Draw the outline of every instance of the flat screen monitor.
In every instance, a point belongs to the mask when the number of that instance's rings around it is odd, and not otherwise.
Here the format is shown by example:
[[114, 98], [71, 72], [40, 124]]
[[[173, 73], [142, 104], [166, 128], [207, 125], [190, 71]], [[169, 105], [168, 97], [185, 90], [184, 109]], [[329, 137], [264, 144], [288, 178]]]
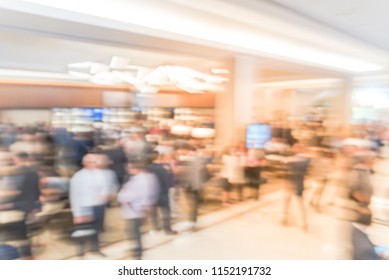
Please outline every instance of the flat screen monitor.
[[246, 148], [251, 149], [260, 149], [264, 148], [265, 144], [266, 143], [271, 140], [272, 136], [272, 130], [270, 125], [266, 124], [249, 124], [246, 129]]
[[103, 119], [104, 109], [100, 108], [93, 108], [92, 115], [92, 117], [93, 121], [97, 122], [101, 122]]
[[82, 108], [82, 116], [86, 119], [90, 120], [91, 121], [98, 122], [102, 121], [103, 117], [103, 115], [104, 109], [100, 108]]

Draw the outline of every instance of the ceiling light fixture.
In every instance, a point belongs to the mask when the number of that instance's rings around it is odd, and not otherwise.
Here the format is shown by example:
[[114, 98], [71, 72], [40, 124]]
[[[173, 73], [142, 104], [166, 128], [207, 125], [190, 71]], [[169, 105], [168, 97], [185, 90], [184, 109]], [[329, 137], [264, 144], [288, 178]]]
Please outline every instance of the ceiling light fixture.
[[99, 84], [120, 84], [127, 83], [132, 85], [140, 92], [146, 91], [156, 93], [163, 86], [173, 86], [180, 88], [189, 93], [202, 93], [213, 90], [216, 91], [222, 89], [222, 84], [229, 80], [228, 78], [204, 73], [188, 67], [173, 65], [163, 65], [152, 68], [128, 64], [131, 59], [113, 56], [109, 64], [98, 63], [94, 62], [84, 62], [68, 64], [68, 68], [72, 69], [69, 73], [79, 78], [83, 78], [91, 82]]

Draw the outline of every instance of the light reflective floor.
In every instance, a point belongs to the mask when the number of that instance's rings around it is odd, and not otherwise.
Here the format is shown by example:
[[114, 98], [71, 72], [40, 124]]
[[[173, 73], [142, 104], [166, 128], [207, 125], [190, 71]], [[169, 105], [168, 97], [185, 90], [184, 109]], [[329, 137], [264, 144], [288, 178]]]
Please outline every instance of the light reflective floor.
[[[301, 226], [299, 211], [296, 202], [292, 200], [290, 208], [290, 218], [287, 226], [281, 225], [282, 207], [282, 199], [283, 193], [281, 189], [261, 196], [258, 201], [250, 200], [213, 212], [201, 215], [194, 231], [188, 230], [190, 224], [184, 221], [173, 226], [180, 232], [175, 236], [167, 236], [162, 232], [150, 232], [143, 235], [143, 244], [145, 249], [143, 259], [156, 260], [204, 260], [218, 259], [222, 260], [245, 259], [267, 259], [271, 260], [284, 259], [295, 259], [299, 260], [312, 259], [316, 260], [327, 259], [342, 259], [342, 250], [337, 242], [338, 221], [327, 211], [318, 212], [307, 206], [308, 218], [308, 230], [304, 231]], [[101, 251], [106, 255], [106, 259], [132, 259], [128, 251], [133, 246], [128, 240], [103, 246]], [[70, 256], [75, 255], [75, 247], [68, 244], [60, 244], [56, 243], [55, 247], [37, 256], [38, 259], [57, 259], [66, 252]], [[388, 246], [389, 227], [374, 225], [370, 228], [371, 238], [378, 244]], [[102, 257], [88, 254], [82, 259], [102, 259]], [[107, 232], [103, 234], [102, 239], [107, 239], [107, 235], [114, 233]], [[310, 188], [306, 192], [306, 202], [310, 196]], [[123, 228], [123, 224], [118, 223], [116, 229]], [[81, 259], [75, 256], [66, 259]], [[108, 229], [111, 227], [108, 222]]]

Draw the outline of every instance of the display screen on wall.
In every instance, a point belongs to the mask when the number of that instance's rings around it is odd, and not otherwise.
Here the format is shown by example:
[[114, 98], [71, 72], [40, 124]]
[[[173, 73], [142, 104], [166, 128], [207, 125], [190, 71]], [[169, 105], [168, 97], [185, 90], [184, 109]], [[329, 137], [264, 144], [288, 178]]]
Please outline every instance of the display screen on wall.
[[92, 121], [98, 122], [102, 121], [103, 117], [104, 109], [100, 108], [85, 108], [81, 109], [82, 113], [82, 117], [86, 119], [88, 119]]
[[264, 148], [265, 143], [271, 140], [272, 134], [271, 126], [266, 124], [249, 124], [246, 129], [246, 147], [250, 149], [256, 149], [254, 148], [260, 149]]
[[105, 109], [99, 108], [94, 108], [92, 112], [92, 115], [93, 121], [101, 122], [103, 120], [104, 110]]

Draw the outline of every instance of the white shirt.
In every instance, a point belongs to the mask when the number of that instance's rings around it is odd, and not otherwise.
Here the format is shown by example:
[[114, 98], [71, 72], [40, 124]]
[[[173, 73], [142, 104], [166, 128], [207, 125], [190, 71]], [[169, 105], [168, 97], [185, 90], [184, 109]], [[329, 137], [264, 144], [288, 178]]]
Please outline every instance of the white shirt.
[[86, 169], [84, 168], [77, 172], [70, 180], [70, 200], [72, 211], [74, 216], [87, 216], [93, 214], [91, 206], [103, 205], [107, 203], [107, 196], [113, 194], [117, 187], [116, 178], [111, 175], [111, 170], [93, 169]]
[[244, 169], [245, 163], [245, 159], [246, 158], [235, 155], [224, 155], [222, 159], [223, 165], [222, 169], [220, 173], [221, 177], [228, 179], [230, 183], [244, 183], [245, 181]]

